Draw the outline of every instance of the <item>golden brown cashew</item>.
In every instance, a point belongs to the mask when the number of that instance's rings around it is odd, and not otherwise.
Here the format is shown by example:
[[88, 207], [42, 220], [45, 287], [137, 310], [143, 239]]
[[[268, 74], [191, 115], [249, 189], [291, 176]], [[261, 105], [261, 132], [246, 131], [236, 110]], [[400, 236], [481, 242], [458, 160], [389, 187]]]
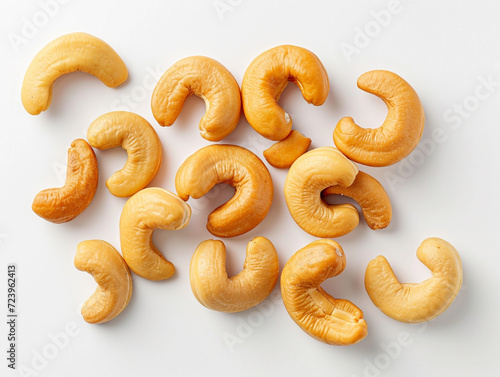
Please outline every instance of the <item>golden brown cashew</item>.
[[348, 345], [356, 343], [363, 339], [367, 334], [367, 325], [363, 317], [363, 313], [359, 308], [349, 301], [344, 299], [335, 299], [323, 290], [320, 285], [327, 279], [339, 275], [344, 270], [346, 262], [344, 253], [341, 246], [337, 242], [327, 239], [322, 239], [313, 242], [296, 252], [289, 260], [283, 269], [281, 276], [281, 292], [286, 309], [293, 320], [307, 333], [316, 339], [328, 344], [341, 345]]
[[72, 142], [71, 147], [68, 151], [68, 156], [67, 173], [65, 185], [61, 188], [54, 188], [43, 190], [36, 195], [32, 204], [32, 208], [35, 213], [46, 220], [55, 223], [62, 223], [70, 221], [79, 215], [89, 205], [93, 198], [97, 189], [98, 179], [98, 167], [96, 158], [92, 148], [84, 139], [77, 139]]
[[264, 156], [268, 162], [268, 163], [277, 168], [289, 168], [295, 160], [307, 151], [311, 143], [311, 139], [305, 137], [299, 132], [293, 129], [288, 136], [282, 140], [274, 144], [269, 148], [263, 152]]
[[290, 45], [283, 45], [271, 49], [263, 53], [253, 60], [244, 75], [242, 85], [242, 97], [244, 113], [249, 124], [261, 135], [272, 140], [282, 140], [291, 132], [292, 121], [289, 115], [277, 104], [282, 92], [290, 81], [298, 85], [304, 98], [307, 102], [317, 106], [325, 103], [329, 90], [329, 81], [325, 68], [317, 56], [307, 49]]
[[207, 224], [208, 231], [218, 237], [234, 237], [247, 232], [256, 227], [266, 216], [270, 208], [273, 197], [273, 186], [270, 174], [263, 162], [253, 153], [242, 147], [231, 145], [211, 145], [201, 149], [186, 159], [179, 169], [176, 175], [175, 184], [178, 195], [186, 202], [191, 195], [196, 200], [206, 194], [217, 183], [228, 183], [236, 189], [234, 195], [229, 201], [217, 208], [209, 214]]
[[359, 221], [359, 216], [355, 207], [350, 204], [329, 205], [322, 200], [321, 192], [328, 187], [338, 185], [345, 187], [352, 185], [358, 172], [357, 166], [346, 158], [335, 147], [321, 147], [308, 152], [298, 158], [291, 167], [286, 178], [284, 189], [285, 198], [290, 214], [298, 225], [308, 233], [316, 237], [337, 237], [347, 234], [357, 226]]
[[128, 152], [128, 160], [122, 169], [116, 172], [106, 181], [106, 185], [112, 194], [119, 197], [131, 196], [148, 185], [156, 174], [161, 163], [161, 144], [156, 132], [147, 120], [134, 113], [122, 111], [118, 111], [105, 114], [95, 120], [88, 129], [87, 136], [89, 142], [94, 148], [105, 149], [121, 146]]
[[115, 248], [107, 242], [99, 240], [89, 240], [78, 243], [77, 250], [74, 262], [76, 268], [89, 273], [93, 276], [98, 285], [94, 294], [86, 300], [81, 310], [84, 320], [89, 323], [101, 323], [109, 321], [119, 315], [125, 308], [128, 304], [132, 294], [132, 280], [128, 266]]
[[107, 87], [115, 87], [127, 80], [128, 72], [126, 66], [117, 53], [106, 43], [100, 39], [88, 34], [79, 32], [64, 35], [54, 40], [44, 47], [35, 57], [28, 68], [24, 78], [21, 94], [23, 104], [28, 113], [36, 115], [48, 109], [51, 103], [53, 82], [61, 75], [77, 71], [81, 71], [97, 76]]
[[368, 264], [365, 274], [365, 287], [373, 303], [386, 315], [401, 322], [416, 323], [431, 320], [443, 312], [452, 302], [460, 290], [463, 276], [461, 261], [459, 254], [451, 244], [439, 238], [429, 238], [424, 240], [417, 250], [417, 258], [433, 272], [432, 277], [418, 284], [407, 283], [401, 284], [397, 279], [386, 258], [380, 255]]
[[175, 121], [180, 113], [186, 98], [192, 94], [202, 98], [206, 104], [206, 113], [200, 121], [199, 127], [202, 137], [210, 141], [220, 141], [234, 130], [239, 121], [241, 113], [241, 99], [239, 86], [232, 74], [221, 64], [216, 60], [202, 56], [192, 56], [179, 61], [166, 71], [159, 81], [154, 90], [151, 103], [153, 115], [161, 126], [171, 126]]
[[205, 240], [197, 248], [191, 260], [190, 271], [191, 288], [197, 300], [206, 307], [213, 310], [232, 313], [242, 311], [258, 305], [272, 292], [277, 281], [279, 273], [279, 266], [278, 257], [273, 244], [267, 239], [263, 237], [255, 237], [247, 246], [245, 263], [242, 271], [229, 279], [225, 268], [226, 250], [224, 243], [219, 240]]
[[133, 195], [125, 204], [120, 219], [120, 238], [123, 257], [132, 271], [138, 275], [150, 280], [162, 280], [170, 278], [175, 272], [175, 266], [165, 258], [152, 242], [153, 229], [179, 230], [187, 226], [191, 215], [191, 208], [175, 194], [160, 188], [146, 188]]
[[388, 115], [382, 126], [376, 129], [364, 129], [355, 124], [351, 117], [342, 118], [338, 123], [333, 134], [334, 141], [339, 150], [352, 160], [370, 166], [386, 166], [391, 165], [403, 159], [416, 147], [422, 135], [425, 121], [424, 111], [418, 95], [406, 81], [394, 73], [381, 70], [374, 70], [359, 76], [357, 84], [359, 88], [381, 98], [386, 104], [388, 108]]

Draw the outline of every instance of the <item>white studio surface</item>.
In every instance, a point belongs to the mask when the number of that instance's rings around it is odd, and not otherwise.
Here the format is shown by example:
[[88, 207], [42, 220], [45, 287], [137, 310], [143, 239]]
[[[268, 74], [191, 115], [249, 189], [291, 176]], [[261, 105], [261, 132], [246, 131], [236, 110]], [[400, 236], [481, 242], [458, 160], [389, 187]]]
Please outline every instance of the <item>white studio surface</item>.
[[[0, 98], [2, 121], [0, 128], [0, 315], [3, 323], [0, 334], [0, 376], [136, 376], [141, 375], [204, 376], [444, 376], [494, 375], [500, 369], [497, 318], [500, 307], [499, 247], [495, 244], [500, 206], [498, 191], [500, 70], [500, 3], [496, 1], [278, 1], [222, 0], [190, 1], [68, 0], [0, 1]], [[180, 58], [203, 54], [222, 62], [240, 83], [247, 66], [259, 53], [280, 44], [293, 44], [312, 50], [322, 61], [330, 75], [330, 96], [321, 108], [306, 104], [296, 86], [290, 83], [279, 102], [292, 117], [295, 128], [312, 139], [312, 147], [333, 145], [332, 132], [340, 117], [351, 116], [362, 126], [374, 128], [382, 124], [388, 111], [381, 100], [356, 88], [357, 76], [374, 69], [391, 70], [406, 79], [419, 94], [427, 115], [422, 141], [410, 156], [398, 164], [383, 168], [358, 167], [377, 178], [387, 190], [393, 204], [393, 219], [388, 229], [372, 231], [363, 220], [353, 232], [337, 240], [346, 252], [347, 266], [342, 274], [325, 282], [322, 287], [335, 297], [348, 299], [362, 309], [368, 324], [368, 336], [358, 344], [345, 347], [328, 346], [306, 335], [289, 317], [280, 298], [279, 284], [270, 298], [256, 308], [236, 314], [213, 312], [198, 304], [189, 285], [189, 261], [198, 243], [214, 237], [204, 228], [208, 213], [231, 197], [232, 189], [220, 184], [204, 198], [188, 202], [194, 211], [190, 225], [181, 231], [155, 231], [154, 243], [176, 267], [175, 277], [163, 282], [148, 281], [133, 274], [134, 291], [129, 305], [121, 315], [105, 325], [88, 325], [82, 318], [78, 308], [97, 286], [91, 276], [76, 269], [72, 263], [79, 241], [101, 238], [119, 249], [119, 218], [125, 199], [112, 196], [104, 185], [106, 179], [123, 165], [127, 156], [123, 150], [96, 151], [100, 172], [99, 188], [91, 205], [74, 221], [56, 226], [33, 214], [30, 203], [39, 190], [64, 185], [67, 151], [74, 138], [85, 138], [87, 128], [98, 116], [117, 109], [138, 112], [154, 126], [162, 142], [164, 157], [161, 169], [151, 184], [174, 192], [175, 171], [188, 156], [210, 143], [199, 136], [198, 123], [206, 110], [202, 99], [190, 97], [173, 127], [161, 128], [153, 118], [150, 106], [151, 92], [162, 73]], [[439, 236], [454, 245], [461, 255], [464, 272], [463, 288], [450, 307], [433, 321], [415, 326], [389, 319], [371, 303], [362, 281], [367, 263], [380, 254], [386, 256], [401, 282], [421, 282], [431, 274], [416, 258], [416, 249], [426, 237]], [[116, 89], [107, 88], [96, 78], [80, 72], [57, 79], [50, 108], [38, 116], [30, 116], [21, 105], [20, 90], [26, 69], [38, 50], [57, 37], [75, 31], [87, 32], [108, 42], [128, 65], [129, 80]], [[281, 269], [293, 253], [315, 239], [300, 229], [289, 215], [282, 192], [286, 171], [268, 166], [274, 182], [274, 200], [267, 218], [248, 234], [226, 240], [229, 274], [236, 274], [242, 267], [247, 242], [257, 235], [268, 237], [278, 250]], [[17, 371], [7, 368], [7, 265], [17, 264]], [[263, 158], [261, 153], [273, 143], [257, 134], [242, 117], [237, 129], [222, 142], [244, 146]]]

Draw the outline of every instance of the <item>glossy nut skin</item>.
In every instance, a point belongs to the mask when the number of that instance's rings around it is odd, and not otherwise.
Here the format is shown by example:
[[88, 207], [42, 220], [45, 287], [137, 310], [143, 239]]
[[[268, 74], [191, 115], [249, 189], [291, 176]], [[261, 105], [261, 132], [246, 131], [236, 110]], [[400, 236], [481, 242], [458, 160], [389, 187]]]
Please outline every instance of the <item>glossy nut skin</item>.
[[98, 285], [96, 290], [93, 295], [86, 300], [81, 310], [82, 315], [85, 321], [92, 324], [103, 323], [111, 320], [120, 314], [129, 303], [132, 293], [132, 281], [129, 269], [125, 261], [116, 249], [107, 242], [99, 240], [89, 240], [78, 243], [77, 252], [74, 261], [75, 267], [80, 270], [90, 273], [94, 278]]
[[367, 325], [361, 310], [348, 300], [342, 299], [335, 299], [323, 290], [320, 285], [327, 279], [341, 274], [345, 267], [346, 263], [344, 252], [337, 242], [327, 239], [321, 239], [311, 243], [298, 251], [290, 258], [283, 269], [281, 276], [281, 290], [284, 303], [287, 311], [293, 320], [308, 334], [318, 340], [328, 344], [337, 345], [349, 345], [357, 343], [367, 335]]
[[21, 93], [22, 103], [29, 114], [36, 115], [48, 109], [51, 103], [53, 82], [61, 75], [77, 71], [81, 71], [97, 76], [107, 87], [115, 87], [123, 83], [128, 78], [128, 72], [124, 63], [117, 53], [106, 43], [100, 39], [85, 33], [78, 32], [64, 35], [47, 44], [34, 58], [28, 68], [24, 78]]
[[187, 226], [191, 216], [191, 208], [175, 194], [160, 188], [146, 188], [133, 195], [125, 204], [120, 219], [120, 237], [122, 254], [130, 269], [139, 276], [151, 280], [162, 280], [170, 278], [175, 272], [175, 266], [165, 258], [152, 242], [152, 234], [155, 229], [178, 230]]
[[245, 72], [242, 83], [242, 97], [244, 114], [249, 124], [260, 134], [269, 139], [278, 141], [283, 139], [291, 132], [292, 120], [288, 114], [277, 104], [282, 92], [290, 81], [296, 84], [300, 89], [304, 98], [307, 102], [317, 106], [322, 105], [328, 96], [329, 88], [329, 82], [327, 73], [319, 58], [309, 50], [291, 45], [281, 45], [266, 51], [253, 60]]
[[418, 143], [422, 135], [425, 121], [424, 109], [416, 92], [404, 79], [392, 72], [380, 70], [367, 72], [359, 77], [357, 84], [360, 89], [380, 97], [388, 107], [388, 115], [381, 127], [374, 129], [365, 129], [355, 124], [351, 117], [342, 118], [338, 123], [333, 134], [334, 142], [338, 149], [350, 159], [365, 165], [378, 167], [391, 165], [401, 160], [411, 153]]
[[224, 243], [219, 240], [205, 240], [197, 248], [191, 260], [190, 269], [190, 278], [192, 291], [198, 301], [207, 308], [218, 311], [231, 313], [243, 311], [255, 306], [267, 298], [274, 288], [279, 276], [279, 265], [277, 253], [272, 242], [263, 237], [256, 237], [247, 244], [246, 257], [242, 271], [235, 276], [229, 278], [225, 269], [226, 251]]
[[266, 216], [270, 208], [273, 197], [273, 183], [269, 172], [265, 165], [255, 154], [244, 148], [232, 145], [210, 145], [199, 150], [185, 160], [177, 172], [175, 182], [177, 193], [186, 202], [190, 196], [196, 199], [206, 194], [217, 183], [227, 183], [235, 188], [234, 196], [228, 201], [211, 212], [208, 217], [207, 226], [208, 231], [218, 237], [234, 237], [245, 233], [256, 227]]
[[432, 277], [420, 283], [400, 283], [396, 277], [391, 267], [385, 257], [380, 256], [369, 262], [365, 274], [365, 288], [374, 304], [386, 315], [401, 322], [416, 323], [431, 320], [443, 312], [452, 302], [461, 288], [463, 277], [461, 259], [455, 248], [447, 242], [435, 237], [424, 240], [417, 250], [417, 258], [433, 272]]
[[238, 124], [241, 113], [241, 98], [239, 85], [233, 76], [222, 64], [215, 60], [204, 56], [193, 56], [182, 59], [169, 68], [160, 79], [155, 88], [153, 93], [151, 105], [154, 117], [161, 126], [170, 126], [174, 123], [181, 111], [186, 98], [192, 94], [202, 98], [206, 104], [206, 112], [199, 124], [200, 133], [204, 139], [211, 141], [219, 141], [231, 133]]
[[32, 204], [32, 208], [35, 213], [46, 220], [55, 223], [64, 223], [72, 220], [85, 210], [92, 200], [97, 189], [98, 181], [98, 166], [94, 151], [90, 145], [83, 139], [77, 139], [72, 142], [68, 152], [67, 175], [65, 185], [60, 188], [53, 188], [44, 190], [38, 193], [35, 197]]
[[122, 169], [116, 172], [106, 181], [106, 185], [112, 194], [119, 197], [129, 197], [148, 185], [156, 174], [161, 164], [162, 154], [161, 142], [156, 132], [146, 119], [134, 113], [123, 111], [115, 111], [103, 115], [96, 119], [90, 126], [87, 133], [87, 138], [91, 146], [102, 150], [121, 146], [127, 151], [128, 157], [126, 164]]
[[274, 167], [282, 169], [289, 168], [295, 160], [307, 151], [311, 143], [311, 139], [304, 136], [299, 132], [293, 129], [288, 136], [282, 140], [274, 144], [269, 148], [263, 152], [263, 154], [269, 164]]

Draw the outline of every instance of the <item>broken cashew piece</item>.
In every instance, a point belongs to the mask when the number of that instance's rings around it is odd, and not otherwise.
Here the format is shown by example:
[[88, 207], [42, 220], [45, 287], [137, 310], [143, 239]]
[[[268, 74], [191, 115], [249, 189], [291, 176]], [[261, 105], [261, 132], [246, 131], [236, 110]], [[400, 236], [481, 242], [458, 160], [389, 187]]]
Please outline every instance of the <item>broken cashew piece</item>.
[[132, 293], [132, 281], [129, 269], [125, 261], [116, 249], [107, 242], [99, 240], [89, 240], [78, 243], [77, 250], [74, 262], [75, 266], [78, 270], [90, 273], [94, 278], [98, 285], [97, 289], [91, 297], [87, 299], [82, 308], [81, 312], [85, 321], [92, 324], [107, 322], [119, 315], [129, 303]]
[[351, 117], [342, 118], [338, 123], [333, 134], [334, 143], [342, 153], [352, 160], [365, 165], [378, 167], [392, 165], [409, 155], [417, 145], [422, 135], [425, 121], [424, 109], [416, 92], [406, 81], [394, 73], [382, 70], [368, 71], [359, 77], [357, 84], [360, 89], [380, 97], [386, 104], [388, 108], [388, 115], [381, 127], [374, 129], [365, 129], [355, 124]]
[[311, 139], [304, 136], [299, 132], [293, 129], [288, 136], [282, 140], [276, 143], [262, 153], [269, 164], [277, 168], [283, 169], [288, 168], [292, 165], [295, 160], [307, 151], [311, 143]]
[[124, 167], [115, 173], [106, 181], [106, 185], [112, 194], [119, 197], [129, 197], [148, 185], [157, 173], [161, 163], [162, 154], [160, 141], [156, 132], [146, 119], [134, 113], [123, 111], [117, 111], [105, 114], [95, 120], [88, 129], [87, 136], [90, 145], [101, 150], [121, 146], [128, 152], [128, 158]]
[[21, 92], [22, 102], [29, 114], [36, 115], [48, 109], [51, 103], [53, 82], [61, 75], [77, 71], [81, 71], [97, 76], [107, 87], [115, 87], [123, 83], [128, 78], [128, 72], [124, 63], [118, 54], [106, 43], [100, 39], [85, 33], [78, 32], [64, 35], [54, 40], [48, 44], [36, 55], [28, 68], [24, 78]]
[[265, 299], [273, 290], [277, 281], [279, 273], [279, 266], [278, 257], [273, 244], [267, 239], [263, 237], [256, 237], [248, 243], [243, 270], [235, 276], [228, 278], [225, 265], [226, 255], [226, 249], [224, 243], [219, 240], [205, 240], [197, 248], [191, 260], [190, 271], [191, 288], [197, 300], [207, 308], [218, 311], [232, 313], [246, 310], [257, 305]]
[[151, 280], [162, 280], [170, 278], [175, 272], [175, 266], [165, 258], [152, 242], [152, 234], [155, 229], [177, 230], [182, 229], [188, 225], [191, 215], [191, 208], [175, 194], [160, 188], [146, 188], [133, 195], [125, 204], [120, 219], [120, 237], [122, 254], [130, 269], [139, 276]]
[[403, 284], [399, 282], [385, 257], [380, 256], [369, 262], [365, 274], [365, 288], [373, 303], [386, 315], [401, 322], [416, 323], [431, 320], [443, 312], [455, 298], [462, 285], [463, 274], [460, 256], [454, 247], [444, 240], [437, 238], [429, 238], [424, 240], [417, 250], [417, 258], [433, 272], [432, 277], [418, 284], [407, 283]]
[[206, 112], [199, 124], [200, 133], [204, 139], [211, 141], [219, 141], [231, 133], [238, 124], [241, 113], [241, 99], [239, 85], [233, 76], [222, 64], [215, 60], [204, 56], [191, 56], [179, 61], [166, 71], [157, 84], [154, 90], [151, 103], [153, 115], [161, 126], [170, 126], [174, 123], [181, 111], [186, 98], [192, 94], [202, 98], [206, 105]]
[[363, 313], [359, 308], [349, 301], [344, 299], [335, 299], [323, 290], [320, 285], [327, 279], [341, 274], [345, 267], [346, 261], [342, 248], [337, 242], [327, 239], [322, 239], [313, 242], [296, 252], [289, 260], [283, 269], [281, 276], [281, 291], [286, 310], [299, 327], [314, 338], [325, 343], [335, 345], [348, 345], [357, 343], [367, 335], [367, 325], [363, 317]]

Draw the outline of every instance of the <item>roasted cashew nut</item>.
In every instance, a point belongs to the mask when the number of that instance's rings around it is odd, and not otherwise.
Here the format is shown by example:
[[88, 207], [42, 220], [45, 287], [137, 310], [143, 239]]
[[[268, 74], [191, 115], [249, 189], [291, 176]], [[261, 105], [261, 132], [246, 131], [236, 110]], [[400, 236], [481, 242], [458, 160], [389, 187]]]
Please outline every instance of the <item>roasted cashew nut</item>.
[[313, 242], [296, 252], [289, 260], [283, 269], [281, 276], [281, 289], [283, 301], [287, 311], [293, 320], [307, 333], [316, 339], [328, 344], [341, 345], [348, 345], [356, 343], [363, 339], [367, 334], [367, 325], [363, 317], [363, 313], [359, 308], [349, 301], [344, 299], [335, 299], [323, 290], [319, 285], [327, 279], [341, 274], [346, 264], [345, 256], [341, 246], [337, 242], [327, 239], [322, 239]]
[[385, 257], [379, 256], [368, 264], [365, 274], [365, 288], [374, 304], [386, 315], [401, 322], [416, 323], [431, 320], [443, 312], [452, 302], [461, 288], [463, 277], [461, 259], [455, 248], [447, 242], [438, 238], [429, 238], [424, 240], [417, 250], [417, 258], [433, 272], [432, 277], [418, 284], [408, 283], [401, 284], [396, 277], [391, 267]]
[[311, 143], [311, 139], [304, 136], [299, 132], [293, 129], [288, 136], [282, 140], [274, 144], [262, 153], [270, 165], [280, 169], [289, 168], [295, 160], [307, 151]]
[[21, 94], [23, 104], [28, 113], [36, 115], [48, 109], [51, 103], [53, 82], [61, 75], [77, 71], [81, 71], [97, 76], [107, 87], [115, 87], [123, 83], [128, 78], [128, 72], [124, 63], [117, 53], [106, 43], [100, 39], [85, 33], [78, 32], [64, 35], [54, 40], [44, 47], [35, 57], [28, 68], [24, 78]]
[[269, 139], [278, 141], [283, 139], [290, 133], [292, 125], [292, 119], [278, 104], [279, 99], [282, 92], [290, 81], [298, 85], [304, 98], [307, 102], [317, 106], [322, 105], [326, 100], [329, 90], [329, 81], [325, 68], [317, 56], [309, 50], [300, 47], [289, 45], [283, 45], [271, 49], [263, 53], [253, 60], [245, 72], [242, 83], [242, 97], [244, 113], [249, 124], [260, 134]]
[[98, 179], [98, 167], [96, 158], [92, 148], [84, 139], [77, 139], [72, 142], [71, 147], [68, 151], [68, 156], [67, 173], [65, 185], [61, 188], [53, 188], [44, 190], [38, 193], [35, 197], [32, 204], [32, 208], [35, 213], [46, 220], [55, 223], [63, 223], [72, 220], [85, 210], [92, 200], [97, 189]]
[[85, 321], [93, 324], [107, 322], [119, 315], [129, 303], [132, 293], [132, 281], [129, 269], [123, 258], [115, 248], [107, 242], [99, 240], [89, 240], [78, 243], [77, 252], [74, 261], [75, 267], [80, 270], [90, 273], [94, 278], [98, 285], [96, 290], [93, 295], [88, 298], [82, 307], [81, 312]]
[[151, 103], [153, 115], [161, 126], [171, 126], [175, 121], [180, 113], [186, 98], [192, 94], [202, 98], [206, 105], [206, 113], [200, 121], [199, 127], [202, 137], [210, 141], [219, 141], [231, 133], [238, 124], [241, 113], [241, 99], [239, 86], [232, 74], [218, 61], [204, 56], [192, 56], [179, 61], [166, 71], [157, 84], [154, 90]]
[[89, 142], [94, 148], [105, 149], [121, 146], [128, 152], [128, 160], [122, 169], [116, 172], [106, 181], [106, 185], [112, 194], [119, 197], [131, 196], [148, 185], [157, 173], [161, 163], [162, 154], [160, 141], [156, 132], [146, 119], [134, 113], [123, 111], [118, 111], [105, 114], [95, 120], [88, 129], [87, 136]]
[[248, 243], [243, 270], [235, 276], [228, 278], [225, 266], [226, 250], [224, 243], [219, 240], [205, 240], [197, 248], [191, 260], [190, 271], [191, 288], [197, 300], [207, 308], [218, 311], [232, 313], [246, 310], [259, 304], [273, 291], [279, 275], [279, 266], [278, 257], [273, 244], [267, 239], [263, 237], [256, 237]]
[[141, 277], [151, 280], [162, 280], [170, 278], [175, 272], [175, 266], [165, 258], [152, 242], [152, 236], [154, 229], [178, 230], [187, 226], [191, 216], [191, 208], [175, 194], [160, 188], [146, 188], [133, 195], [125, 204], [120, 219], [120, 238], [123, 257], [132, 271]]
[[423, 133], [425, 118], [423, 107], [417, 94], [411, 86], [403, 79], [394, 73], [382, 70], [368, 71], [359, 77], [357, 84], [360, 89], [380, 97], [388, 107], [388, 115], [381, 127], [374, 129], [364, 129], [355, 124], [351, 117], [342, 118], [338, 123], [333, 134], [334, 141], [339, 150], [351, 160], [370, 166], [386, 166], [391, 165], [401, 160], [411, 153], [418, 143]]
[[208, 231], [218, 237], [234, 237], [245, 233], [256, 227], [266, 216], [270, 208], [273, 197], [273, 186], [270, 174], [263, 162], [253, 153], [242, 147], [231, 145], [210, 145], [199, 150], [185, 160], [177, 172], [175, 180], [175, 184], [178, 195], [186, 202], [191, 195], [195, 200], [206, 194], [217, 183], [228, 183], [236, 189], [234, 195], [229, 201], [217, 208], [209, 214], [207, 224]]

